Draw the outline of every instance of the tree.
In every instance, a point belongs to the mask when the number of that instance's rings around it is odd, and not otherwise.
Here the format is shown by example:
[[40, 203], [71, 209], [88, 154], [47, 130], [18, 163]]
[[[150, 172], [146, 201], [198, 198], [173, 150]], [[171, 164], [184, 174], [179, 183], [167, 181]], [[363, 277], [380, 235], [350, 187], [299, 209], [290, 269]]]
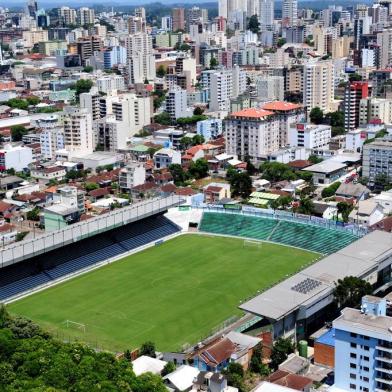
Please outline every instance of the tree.
[[309, 198], [301, 198], [300, 200], [300, 204], [298, 208], [298, 212], [302, 214], [310, 215], [313, 213], [314, 209], [314, 205], [311, 199]]
[[189, 148], [193, 143], [192, 144], [192, 139], [189, 137], [185, 136], [180, 139], [180, 146], [182, 150], [185, 150]]
[[342, 217], [343, 222], [348, 222], [348, 219], [349, 215], [353, 209], [353, 205], [349, 203], [343, 202], [338, 202], [337, 205], [337, 211], [339, 216], [339, 213]]
[[158, 68], [156, 73], [157, 77], [163, 78], [166, 74], [166, 68], [162, 65], [161, 64]]
[[176, 366], [173, 361], [168, 361], [170, 362], [167, 362], [162, 371], [161, 374], [162, 377], [166, 376], [166, 375], [171, 373], [175, 371], [176, 370]]
[[89, 192], [91, 191], [99, 188], [99, 185], [96, 183], [88, 182], [90, 183], [86, 183], [85, 188], [86, 191]]
[[37, 207], [34, 207], [33, 209], [27, 212], [26, 216], [28, 220], [35, 221], [39, 221], [40, 219], [40, 215], [39, 217], [40, 211], [41, 210]]
[[331, 197], [334, 195], [341, 184], [341, 182], [337, 181], [323, 189], [321, 194], [323, 198], [326, 198]]
[[75, 93], [78, 100], [80, 95], [80, 94], [89, 92], [92, 86], [93, 86], [93, 82], [91, 80], [87, 79], [81, 79], [76, 82], [75, 87], [76, 92]]
[[155, 344], [153, 342], [149, 341], [143, 343], [140, 349], [140, 356], [144, 355], [148, 356], [152, 358], [155, 358], [156, 356]]
[[272, 182], [275, 182], [285, 180], [295, 180], [296, 176], [292, 169], [288, 165], [278, 162], [266, 162], [259, 166], [262, 173], [262, 178]]
[[27, 101], [23, 99], [16, 98], [12, 98], [6, 102], [7, 106], [9, 106], [13, 108], [24, 110], [27, 110], [29, 105]]
[[279, 47], [279, 48], [283, 46], [286, 42], [286, 39], [284, 38], [279, 38], [277, 41], [277, 47]]
[[249, 20], [248, 25], [248, 27], [247, 27], [252, 33], [257, 34], [259, 33], [260, 29], [259, 19], [257, 15], [252, 15]]
[[323, 111], [318, 107], [316, 107], [311, 110], [309, 117], [312, 123], [317, 124], [321, 124], [323, 121], [323, 116], [324, 118]]
[[372, 294], [373, 291], [372, 286], [369, 282], [354, 276], [348, 276], [342, 279], [339, 279], [335, 286], [333, 293], [334, 297], [334, 301], [337, 307], [338, 308], [349, 307], [353, 308], [358, 307], [360, 303], [363, 296]]
[[34, 96], [30, 96], [26, 98], [26, 102], [27, 101], [29, 105], [33, 105], [34, 106], [40, 103], [41, 100], [38, 97]]
[[218, 65], [219, 64], [217, 59], [215, 57], [211, 57], [210, 64], [210, 69], [215, 69]]
[[252, 181], [248, 173], [247, 172], [243, 172], [239, 173], [234, 170], [234, 172], [231, 172], [229, 181], [232, 189], [232, 192], [233, 196], [239, 196], [243, 198], [248, 198], [252, 191]]
[[275, 370], [277, 369], [279, 365], [287, 359], [289, 354], [293, 353], [295, 348], [293, 343], [290, 339], [284, 338], [281, 338], [277, 339], [273, 346], [272, 352], [271, 355], [271, 367]]
[[196, 179], [205, 178], [208, 174], [208, 169], [209, 171], [207, 159], [202, 158], [200, 158], [195, 161], [197, 162], [191, 162], [190, 166], [188, 171], [190, 175]]
[[192, 145], [200, 145], [204, 143], [205, 142], [205, 138], [201, 135], [197, 134], [191, 139], [192, 141]]
[[180, 186], [184, 184], [187, 179], [187, 175], [180, 164], [170, 164], [168, 168], [173, 178], [174, 183], [176, 186]]
[[316, 164], [322, 162], [322, 158], [319, 157], [315, 155], [310, 155], [308, 159], [312, 164]]
[[170, 125], [171, 123], [171, 119], [169, 113], [165, 112], [162, 112], [154, 117], [154, 121], [159, 124], [164, 125]]
[[357, 81], [362, 81], [362, 76], [356, 73], [353, 73], [349, 75], [349, 80], [350, 82]]
[[229, 385], [238, 388], [240, 392], [245, 392], [246, 388], [243, 380], [244, 376], [244, 371], [240, 363], [231, 362], [226, 369], [222, 372], [226, 377]]
[[12, 141], [16, 141], [14, 142], [21, 141], [22, 139], [22, 137], [28, 133], [27, 129], [24, 126], [20, 125], [15, 125], [11, 127], [11, 135]]
[[194, 109], [193, 114], [197, 116], [203, 115], [204, 110], [200, 107], [198, 106]]
[[247, 164], [246, 169], [249, 175], [254, 175], [257, 171], [256, 167], [254, 165], [251, 161], [248, 155], [244, 160], [246, 164]]
[[93, 72], [94, 69], [93, 66], [87, 65], [89, 66], [85, 66], [83, 69], [83, 72], [89, 73]]
[[331, 112], [326, 114], [325, 119], [325, 121], [333, 127], [344, 127], [344, 112], [342, 111], [334, 111], [336, 112]]

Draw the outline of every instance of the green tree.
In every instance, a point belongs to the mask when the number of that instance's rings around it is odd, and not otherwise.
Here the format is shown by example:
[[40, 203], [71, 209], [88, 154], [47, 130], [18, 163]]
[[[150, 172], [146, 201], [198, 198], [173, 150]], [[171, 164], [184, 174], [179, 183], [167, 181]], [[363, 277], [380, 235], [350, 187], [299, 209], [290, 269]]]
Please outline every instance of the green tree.
[[83, 69], [83, 72], [90, 73], [92, 73], [94, 70], [93, 66], [87, 65], [89, 66], [85, 66]]
[[166, 376], [166, 375], [171, 373], [175, 371], [176, 370], [176, 366], [173, 361], [168, 361], [170, 362], [167, 362], [162, 371], [161, 374], [162, 377]]
[[78, 100], [80, 95], [80, 94], [89, 92], [92, 86], [93, 86], [93, 82], [91, 80], [87, 79], [81, 79], [77, 81], [75, 85], [75, 94], [77, 98]]
[[326, 198], [331, 197], [334, 195], [341, 184], [341, 182], [337, 181], [335, 182], [327, 187], [326, 187], [323, 189], [321, 194], [323, 198]]
[[277, 41], [277, 47], [279, 47], [279, 48], [283, 46], [286, 42], [286, 39], [284, 38], [279, 38]]
[[319, 157], [315, 155], [310, 155], [308, 159], [312, 164], [316, 164], [322, 162], [322, 159]]
[[88, 182], [90, 183], [86, 183], [85, 188], [86, 191], [89, 192], [91, 191], [99, 188], [99, 185], [96, 183]]
[[20, 125], [15, 125], [11, 127], [11, 135], [12, 141], [16, 141], [14, 142], [21, 141], [22, 139], [22, 137], [28, 133], [27, 129], [24, 126]]
[[278, 338], [274, 343], [271, 355], [271, 367], [275, 370], [277, 369], [279, 365], [287, 359], [289, 354], [293, 353], [295, 348], [293, 343], [290, 339], [284, 338]]
[[204, 143], [205, 141], [204, 137], [201, 135], [197, 134], [190, 140], [192, 141], [192, 145], [200, 145]]
[[155, 359], [156, 356], [156, 351], [154, 342], [148, 341], [144, 343], [143, 343], [140, 349], [140, 356], [145, 355]]
[[34, 207], [33, 209], [27, 212], [26, 216], [28, 220], [35, 221], [39, 221], [40, 219], [40, 209], [38, 207]]
[[34, 106], [40, 103], [41, 100], [38, 97], [34, 96], [30, 96], [26, 98], [26, 102], [27, 101], [29, 105], [33, 105]]
[[178, 186], [184, 185], [184, 184], [187, 179], [187, 175], [180, 164], [170, 164], [168, 168], [173, 178], [174, 183], [177, 187]]
[[317, 124], [321, 124], [323, 121], [323, 117], [324, 119], [323, 111], [318, 107], [316, 107], [311, 110], [309, 117], [312, 123]]
[[166, 73], [166, 68], [162, 65], [160, 65], [157, 70], [156, 75], [161, 78], [162, 78], [166, 75], [167, 71]]
[[191, 163], [188, 170], [189, 174], [196, 179], [200, 179], [205, 177], [208, 175], [208, 171], [209, 169], [207, 160], [203, 158], [198, 158], [195, 162], [191, 162]]
[[22, 99], [18, 98], [12, 98], [6, 102], [7, 105], [13, 108], [24, 110], [27, 110], [29, 105], [27, 101], [27, 100]]
[[349, 215], [353, 209], [353, 208], [352, 204], [344, 202], [338, 202], [337, 205], [337, 211], [339, 216], [339, 213], [342, 217], [342, 219], [344, 222], [348, 222]]
[[292, 169], [288, 165], [278, 162], [266, 162], [259, 166], [262, 173], [262, 178], [272, 182], [275, 182], [285, 180], [295, 180], [296, 176]]
[[314, 205], [311, 199], [306, 197], [300, 199], [300, 204], [298, 208], [298, 212], [302, 214], [310, 215], [313, 213], [314, 209]]
[[171, 119], [169, 113], [165, 112], [162, 112], [154, 117], [154, 121], [159, 124], [164, 125], [170, 125], [171, 123]]
[[260, 28], [259, 19], [257, 15], [252, 15], [249, 20], [247, 28], [253, 33], [257, 34], [260, 32]]
[[325, 121], [333, 127], [344, 127], [344, 112], [342, 111], [334, 111], [336, 112], [331, 112], [326, 114], [325, 117]]
[[337, 307], [338, 308], [349, 307], [353, 308], [358, 307], [360, 303], [363, 296], [372, 294], [373, 290], [372, 285], [368, 282], [364, 280], [354, 276], [348, 276], [342, 279], [339, 279], [335, 286], [333, 293], [334, 297], [334, 301]]
[[185, 136], [180, 139], [180, 147], [182, 150], [186, 150], [187, 149], [193, 145], [192, 138]]
[[226, 174], [228, 174], [231, 187], [232, 195], [235, 196], [239, 196], [243, 198], [248, 198], [252, 191], [252, 180], [247, 172], [242, 172], [240, 173], [234, 170]]
[[210, 69], [214, 69], [217, 68], [218, 64], [219, 65], [218, 61], [215, 57], [211, 57], [210, 64]]
[[357, 81], [362, 81], [362, 76], [356, 73], [353, 73], [349, 75], [349, 80], [350, 82]]
[[198, 106], [194, 109], [193, 114], [197, 116], [203, 115], [204, 110], [200, 107]]

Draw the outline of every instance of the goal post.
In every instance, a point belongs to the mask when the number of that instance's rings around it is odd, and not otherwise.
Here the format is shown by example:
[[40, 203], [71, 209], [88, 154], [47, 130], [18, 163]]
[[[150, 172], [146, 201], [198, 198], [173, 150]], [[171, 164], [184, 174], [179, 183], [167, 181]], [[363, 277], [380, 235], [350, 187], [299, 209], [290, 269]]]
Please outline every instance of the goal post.
[[70, 320], [66, 320], [62, 323], [65, 324], [66, 328], [73, 328], [81, 330], [85, 333], [86, 331], [86, 324], [80, 323]]
[[262, 243], [261, 241], [249, 240], [244, 240], [243, 243], [243, 247], [258, 247], [256, 248], [261, 249], [262, 247]]

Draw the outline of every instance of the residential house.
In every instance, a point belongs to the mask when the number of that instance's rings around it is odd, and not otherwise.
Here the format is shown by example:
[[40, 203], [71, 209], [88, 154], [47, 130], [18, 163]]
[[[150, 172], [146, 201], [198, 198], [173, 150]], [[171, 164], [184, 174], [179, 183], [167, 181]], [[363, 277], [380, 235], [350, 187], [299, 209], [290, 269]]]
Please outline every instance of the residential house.
[[330, 160], [326, 160], [322, 162], [305, 168], [304, 170], [313, 174], [313, 182], [315, 186], [322, 185], [326, 185], [330, 184], [339, 179], [345, 172], [346, 164]]
[[231, 195], [230, 186], [230, 184], [222, 183], [217, 183], [213, 182], [203, 187], [203, 191], [206, 204], [207, 203], [214, 203], [219, 201], [223, 199], [230, 199]]
[[174, 372], [170, 373], [163, 378], [163, 380], [169, 391], [184, 392], [189, 391], [192, 389], [194, 381], [200, 372], [197, 368], [187, 365], [183, 365], [178, 367]]
[[335, 196], [339, 198], [348, 199], [353, 201], [364, 200], [368, 199], [370, 194], [370, 190], [365, 186], [359, 183], [354, 184], [353, 182], [348, 182], [350, 183], [342, 183], [337, 190], [335, 194]]
[[374, 197], [374, 201], [382, 207], [383, 209], [384, 214], [388, 215], [392, 213], [392, 188], [391, 190], [385, 191], [382, 192]]
[[367, 200], [363, 200], [358, 202], [357, 206], [353, 209], [349, 216], [349, 222], [354, 223], [361, 225], [368, 226], [372, 226], [384, 218], [383, 208], [372, 199]]
[[204, 158], [205, 154], [204, 153], [203, 145], [196, 145], [186, 150], [185, 154], [183, 155], [181, 159], [183, 163], [187, 163], [191, 161], [195, 161], [201, 158]]
[[272, 374], [267, 378], [268, 382], [290, 388], [296, 391], [310, 392], [313, 381], [312, 379], [299, 375], [290, 373], [286, 371], [278, 370]]
[[392, 233], [392, 216], [388, 216], [376, 223], [369, 228], [372, 230], [380, 230]]
[[160, 169], [169, 167], [172, 164], [181, 164], [181, 153], [178, 151], [168, 148], [163, 148], [154, 153], [154, 164], [155, 168]]
[[42, 182], [47, 183], [51, 181], [52, 180], [60, 181], [64, 179], [66, 175], [66, 170], [63, 166], [51, 165], [53, 166], [42, 165], [38, 165], [33, 168], [32, 168], [30, 173], [31, 177], [35, 178], [42, 181]]
[[194, 383], [192, 391], [215, 392], [238, 392], [238, 388], [228, 386], [227, 379], [222, 373], [204, 372], [204, 371], [199, 373]]

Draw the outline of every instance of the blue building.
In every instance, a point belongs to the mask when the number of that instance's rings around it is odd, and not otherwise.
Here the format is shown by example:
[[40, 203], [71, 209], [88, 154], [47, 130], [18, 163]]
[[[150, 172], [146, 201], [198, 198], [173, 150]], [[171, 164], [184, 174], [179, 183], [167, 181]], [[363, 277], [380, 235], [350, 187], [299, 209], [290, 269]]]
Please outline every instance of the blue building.
[[208, 120], [203, 120], [198, 122], [197, 125], [197, 134], [203, 136], [206, 141], [210, 140], [211, 139], [215, 139], [220, 135], [221, 135], [223, 131], [222, 124], [222, 120], [218, 119], [206, 119]]
[[378, 392], [392, 390], [392, 317], [386, 316], [386, 299], [366, 295], [362, 300], [361, 309], [345, 308], [337, 319], [333, 323], [335, 330], [335, 383], [330, 392], [347, 391]]
[[125, 65], [127, 61], [127, 52], [125, 47], [119, 46], [114, 46], [105, 50], [103, 55], [104, 57], [104, 68], [107, 69], [111, 69], [112, 67], [120, 64]]

